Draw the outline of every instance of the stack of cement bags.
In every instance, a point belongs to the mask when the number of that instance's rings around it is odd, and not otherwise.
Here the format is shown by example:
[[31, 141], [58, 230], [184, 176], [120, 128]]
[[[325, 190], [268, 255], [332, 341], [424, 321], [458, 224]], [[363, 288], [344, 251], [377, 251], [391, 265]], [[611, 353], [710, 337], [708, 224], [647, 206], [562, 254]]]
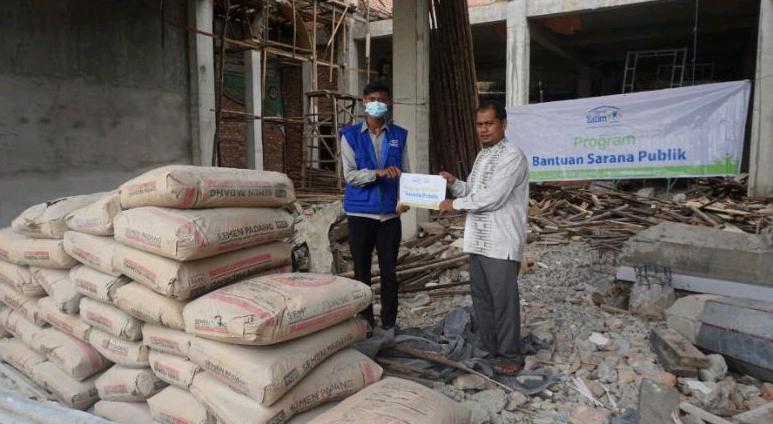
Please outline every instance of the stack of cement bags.
[[294, 415], [327, 402], [344, 398], [380, 379], [383, 370], [374, 362], [349, 346], [365, 337], [365, 323], [352, 317], [370, 304], [372, 295], [369, 287], [357, 281], [329, 275], [295, 273], [270, 275], [246, 279], [203, 296], [187, 304], [183, 313], [187, 334], [196, 336], [188, 339], [187, 355], [192, 365], [205, 372], [184, 372], [193, 377], [185, 382], [193, 396], [201, 402], [220, 424], [253, 423], [258, 424], [286, 422]]
[[[77, 203], [52, 202], [48, 207], [34, 207], [47, 213], [47, 220], [14, 221], [13, 229], [0, 230], [0, 299], [10, 306], [0, 312], [0, 322], [17, 338], [0, 340], [0, 357], [51, 389], [65, 404], [84, 410], [96, 402], [94, 413], [119, 423], [180, 422], [199, 424], [284, 423], [294, 415], [328, 401], [343, 399], [381, 378], [382, 370], [376, 363], [349, 347], [364, 337], [366, 328], [353, 317], [371, 303], [371, 289], [358, 281], [327, 275], [290, 273], [291, 245], [281, 240], [293, 235], [293, 217], [283, 208], [295, 199], [292, 183], [284, 174], [234, 169], [169, 166], [150, 171], [122, 185], [117, 192], [96, 195]], [[54, 205], [59, 213], [47, 211]]]
[[0, 357], [54, 394], [63, 403], [76, 409], [87, 409], [97, 401], [96, 381], [99, 373], [109, 366], [110, 362], [88, 343], [91, 327], [79, 318], [82, 297], [70, 276], [71, 268], [79, 262], [66, 252], [64, 238], [67, 228], [67, 219], [73, 212], [110, 196], [104, 193], [94, 195], [69, 197], [36, 205], [27, 209], [13, 221], [11, 229], [0, 230], [0, 298], [7, 307], [0, 314], [0, 322], [16, 338], [3, 340], [0, 349]]
[[[146, 323], [142, 334], [145, 342], [135, 341], [144, 354], [144, 362], [157, 381], [171, 386], [156, 394], [157, 390], [142, 391], [142, 400], [146, 399], [154, 418], [166, 422], [213, 422], [204, 408], [187, 393], [186, 374], [190, 380], [195, 372], [186, 362], [185, 340], [177, 342], [176, 337], [185, 336], [182, 309], [190, 300], [249, 275], [268, 272], [288, 272], [291, 258], [291, 245], [280, 240], [293, 234], [293, 218], [282, 207], [295, 200], [291, 181], [284, 174], [221, 168], [205, 168], [189, 166], [168, 166], [148, 172], [122, 185], [119, 190], [121, 211], [113, 221], [115, 247], [112, 251], [112, 267], [132, 281], [115, 284], [103, 291], [119, 309], [140, 322]], [[101, 411], [98, 404], [97, 413], [114, 421], [129, 422], [123, 417]]]

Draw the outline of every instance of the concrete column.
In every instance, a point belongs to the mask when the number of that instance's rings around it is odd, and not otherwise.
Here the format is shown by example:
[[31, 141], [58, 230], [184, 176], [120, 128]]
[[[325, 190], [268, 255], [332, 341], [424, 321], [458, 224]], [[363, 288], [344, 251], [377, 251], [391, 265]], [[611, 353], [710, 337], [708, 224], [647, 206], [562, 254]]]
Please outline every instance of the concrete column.
[[[313, 121], [317, 121], [318, 105], [312, 102], [310, 109], [308, 99], [305, 94], [313, 90], [313, 67], [311, 63], [307, 62], [302, 62], [302, 69], [303, 111], [306, 122]], [[313, 149], [309, 149], [306, 137], [304, 137], [302, 143], [304, 159], [311, 161], [311, 166], [315, 168], [319, 168], [319, 140], [316, 138], [312, 141]], [[310, 132], [305, 124], [304, 133]]]
[[359, 74], [358, 69], [360, 64], [359, 59], [359, 47], [354, 36], [355, 34], [355, 23], [351, 18], [347, 18], [345, 26], [345, 31], [336, 43], [338, 50], [338, 63], [344, 65], [339, 73], [338, 86], [338, 91], [342, 93], [358, 96], [362, 94], [359, 84]]
[[[394, 122], [408, 130], [408, 138], [407, 145], [411, 171], [415, 173], [429, 173], [429, 29], [428, 0], [395, 0], [393, 8], [394, 29], [393, 40], [393, 97], [395, 104], [393, 108]], [[428, 210], [412, 210], [402, 217], [403, 238], [407, 239], [415, 236], [418, 230], [418, 223], [428, 221]]]
[[[193, 164], [207, 166], [212, 165], [213, 148], [215, 131], [215, 84], [214, 47], [212, 37], [199, 34], [192, 33], [189, 37], [189, 57], [191, 114], [192, 158]], [[193, 0], [188, 3], [189, 11], [189, 23], [197, 29], [209, 33], [213, 33], [213, 0]]]
[[506, 82], [506, 102], [507, 106], [523, 105], [528, 104], [529, 98], [530, 41], [527, 17], [527, 0], [512, 0], [507, 3], [506, 25], [507, 29]]
[[[261, 52], [253, 50], [246, 50], [244, 60], [245, 95], [246, 113], [256, 116], [262, 116], [262, 56]], [[254, 119], [247, 121], [247, 165], [249, 169], [264, 170], [263, 158], [262, 119]]]
[[750, 158], [749, 195], [761, 197], [773, 197], [773, 142], [773, 78], [770, 77], [773, 73], [773, 0], [761, 0], [760, 11], [757, 55], [752, 112], [752, 120]]

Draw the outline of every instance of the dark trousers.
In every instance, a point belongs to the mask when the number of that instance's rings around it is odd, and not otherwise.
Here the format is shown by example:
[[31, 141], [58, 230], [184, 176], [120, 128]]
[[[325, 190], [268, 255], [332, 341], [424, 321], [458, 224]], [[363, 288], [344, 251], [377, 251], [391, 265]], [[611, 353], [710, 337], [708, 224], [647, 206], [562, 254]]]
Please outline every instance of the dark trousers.
[[520, 362], [522, 361], [520, 331], [520, 312], [518, 282], [519, 263], [517, 261], [497, 259], [475, 254], [470, 254], [470, 265], [471, 293], [479, 338], [483, 347], [494, 356]]
[[[381, 292], [381, 316], [382, 326], [388, 328], [394, 326], [397, 317], [398, 299], [398, 284], [395, 270], [401, 238], [401, 222], [399, 217], [382, 222], [374, 219], [354, 216], [348, 216], [349, 241], [354, 267], [355, 279], [371, 286], [371, 266], [373, 249], [376, 248], [379, 262]], [[372, 324], [374, 323], [373, 310], [372, 304], [368, 309], [363, 312], [364, 317]]]

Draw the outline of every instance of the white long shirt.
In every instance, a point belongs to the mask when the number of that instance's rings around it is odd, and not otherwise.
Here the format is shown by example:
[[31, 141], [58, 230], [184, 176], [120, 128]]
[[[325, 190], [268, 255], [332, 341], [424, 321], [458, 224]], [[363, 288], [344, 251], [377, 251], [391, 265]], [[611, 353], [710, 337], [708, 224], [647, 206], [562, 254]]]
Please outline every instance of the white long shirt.
[[529, 188], [528, 185], [528, 162], [522, 150], [503, 139], [495, 145], [483, 148], [478, 154], [467, 183], [458, 179], [449, 189], [456, 199], [452, 202], [454, 209], [468, 211], [465, 224], [463, 252], [482, 255], [490, 258], [521, 261], [526, 239]]

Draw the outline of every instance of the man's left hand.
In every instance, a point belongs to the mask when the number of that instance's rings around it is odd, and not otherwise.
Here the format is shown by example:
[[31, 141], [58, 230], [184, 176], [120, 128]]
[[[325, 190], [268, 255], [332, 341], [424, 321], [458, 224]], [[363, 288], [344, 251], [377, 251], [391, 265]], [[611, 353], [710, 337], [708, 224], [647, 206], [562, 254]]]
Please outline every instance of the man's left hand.
[[401, 203], [398, 203], [396, 208], [396, 212], [399, 216], [400, 215], [410, 210], [410, 207]]
[[446, 199], [441, 202], [439, 206], [439, 210], [441, 213], [445, 213], [454, 211], [453, 204], [453, 200], [451, 199]]

